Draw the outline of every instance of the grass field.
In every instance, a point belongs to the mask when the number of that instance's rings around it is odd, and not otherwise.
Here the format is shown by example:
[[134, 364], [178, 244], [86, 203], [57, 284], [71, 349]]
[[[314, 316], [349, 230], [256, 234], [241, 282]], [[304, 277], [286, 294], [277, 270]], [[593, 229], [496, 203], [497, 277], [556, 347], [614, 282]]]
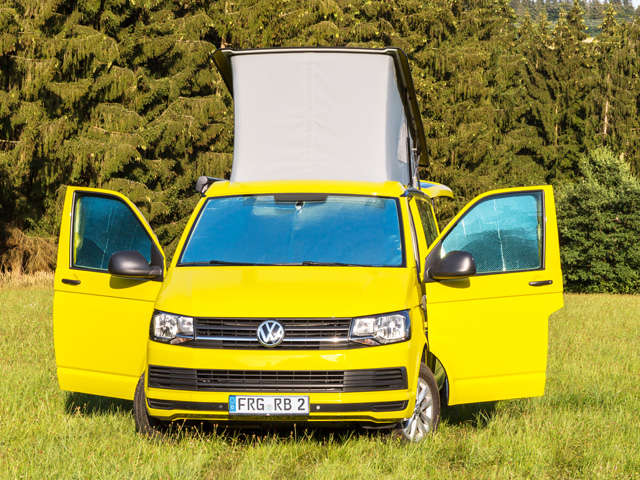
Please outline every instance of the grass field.
[[0, 478], [325, 478], [640, 478], [640, 296], [566, 295], [566, 307], [551, 317], [547, 389], [544, 397], [446, 409], [438, 434], [419, 445], [400, 444], [385, 437], [350, 431], [280, 432], [263, 435], [185, 431], [160, 444], [135, 435], [131, 402], [61, 392], [57, 386], [52, 333], [52, 291], [48, 286], [19, 286], [9, 282], [0, 287]]

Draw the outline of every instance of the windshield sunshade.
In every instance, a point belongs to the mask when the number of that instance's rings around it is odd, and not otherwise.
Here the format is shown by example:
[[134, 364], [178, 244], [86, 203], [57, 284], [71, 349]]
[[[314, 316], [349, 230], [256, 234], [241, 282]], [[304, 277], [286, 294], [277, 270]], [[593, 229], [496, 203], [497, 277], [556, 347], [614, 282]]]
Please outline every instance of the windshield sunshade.
[[244, 196], [210, 198], [203, 208], [183, 251], [179, 265], [345, 265], [399, 267], [403, 265], [403, 254], [397, 203], [395, 199], [363, 196], [334, 195], [312, 196], [301, 194], [297, 196], [288, 195]]

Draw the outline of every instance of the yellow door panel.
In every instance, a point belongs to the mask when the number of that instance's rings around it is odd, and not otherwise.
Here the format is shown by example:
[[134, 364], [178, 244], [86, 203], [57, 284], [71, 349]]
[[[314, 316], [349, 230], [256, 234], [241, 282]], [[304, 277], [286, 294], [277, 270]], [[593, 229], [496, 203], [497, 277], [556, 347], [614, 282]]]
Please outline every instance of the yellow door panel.
[[547, 350], [548, 316], [563, 306], [562, 285], [555, 209], [551, 186], [511, 189], [489, 192], [477, 198], [458, 214], [436, 241], [425, 263], [428, 268], [448, 252], [454, 250], [468, 251], [476, 258], [477, 276], [455, 280], [426, 280], [429, 348], [446, 369], [450, 390], [449, 404], [458, 404], [542, 395], [544, 391]]
[[[450, 404], [465, 403], [543, 395], [544, 390], [547, 350], [547, 319], [550, 314], [562, 307], [561, 293], [554, 292], [544, 293], [550, 287], [535, 287], [538, 293], [529, 294], [526, 289], [533, 276], [530, 272], [500, 275], [495, 277], [485, 276], [471, 278], [467, 287], [460, 288], [452, 287], [444, 282], [431, 284], [427, 288], [429, 298], [448, 297], [451, 301], [437, 302], [428, 302], [428, 334], [430, 350], [441, 360], [446, 369], [450, 385]], [[479, 292], [466, 300], [458, 299], [466, 290]], [[500, 296], [500, 292], [509, 292], [509, 296]], [[455, 295], [449, 295], [453, 289]]]
[[112, 252], [120, 250], [140, 250], [150, 263], [164, 268], [164, 258], [158, 242], [143, 216], [128, 199], [120, 194], [104, 190], [80, 188], [68, 188], [63, 212], [54, 289], [54, 338], [59, 384], [65, 390], [132, 399], [136, 383], [144, 368], [149, 327], [155, 300], [162, 284], [160, 280], [127, 279], [108, 274], [108, 262]]

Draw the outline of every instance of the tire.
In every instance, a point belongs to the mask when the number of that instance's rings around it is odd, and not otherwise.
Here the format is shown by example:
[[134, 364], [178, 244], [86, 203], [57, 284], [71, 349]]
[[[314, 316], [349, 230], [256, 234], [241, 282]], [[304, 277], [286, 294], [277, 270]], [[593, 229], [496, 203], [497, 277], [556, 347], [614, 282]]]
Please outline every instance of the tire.
[[441, 389], [440, 390], [440, 410], [446, 410], [448, 406], [449, 393], [449, 389], [448, 378], [445, 378], [444, 384], [443, 384]]
[[145, 380], [145, 375], [143, 374], [140, 378], [135, 390], [133, 408], [136, 431], [141, 434], [150, 438], [162, 439], [163, 435], [162, 423], [154, 417], [149, 416], [146, 405], [146, 399], [144, 390]]
[[397, 425], [393, 432], [393, 436], [404, 441], [417, 442], [432, 434], [436, 431], [440, 418], [440, 397], [435, 378], [430, 369], [422, 362], [420, 367], [416, 397], [416, 403], [414, 411], [409, 419]]

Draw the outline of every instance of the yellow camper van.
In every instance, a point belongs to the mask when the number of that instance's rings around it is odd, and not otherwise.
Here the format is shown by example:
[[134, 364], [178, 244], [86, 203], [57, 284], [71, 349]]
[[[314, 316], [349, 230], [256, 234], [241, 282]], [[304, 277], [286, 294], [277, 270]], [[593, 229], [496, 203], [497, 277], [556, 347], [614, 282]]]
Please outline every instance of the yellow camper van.
[[55, 281], [54, 326], [57, 373], [61, 389], [133, 400], [136, 426], [139, 432], [155, 436], [170, 422], [189, 420], [238, 423], [285, 422], [344, 422], [391, 429], [407, 440], [418, 441], [437, 428], [442, 400], [449, 405], [543, 395], [545, 383], [548, 315], [562, 307], [562, 284], [554, 201], [551, 186], [496, 190], [478, 196], [440, 231], [434, 212], [434, 198], [452, 195], [446, 186], [419, 181], [417, 165], [426, 164], [425, 141], [406, 56], [394, 47], [380, 50], [307, 48], [303, 49], [219, 50], [213, 58], [234, 96], [236, 132], [231, 180], [200, 177], [196, 188], [201, 195], [169, 265], [151, 228], [132, 202], [116, 191], [68, 187], [64, 208]]

